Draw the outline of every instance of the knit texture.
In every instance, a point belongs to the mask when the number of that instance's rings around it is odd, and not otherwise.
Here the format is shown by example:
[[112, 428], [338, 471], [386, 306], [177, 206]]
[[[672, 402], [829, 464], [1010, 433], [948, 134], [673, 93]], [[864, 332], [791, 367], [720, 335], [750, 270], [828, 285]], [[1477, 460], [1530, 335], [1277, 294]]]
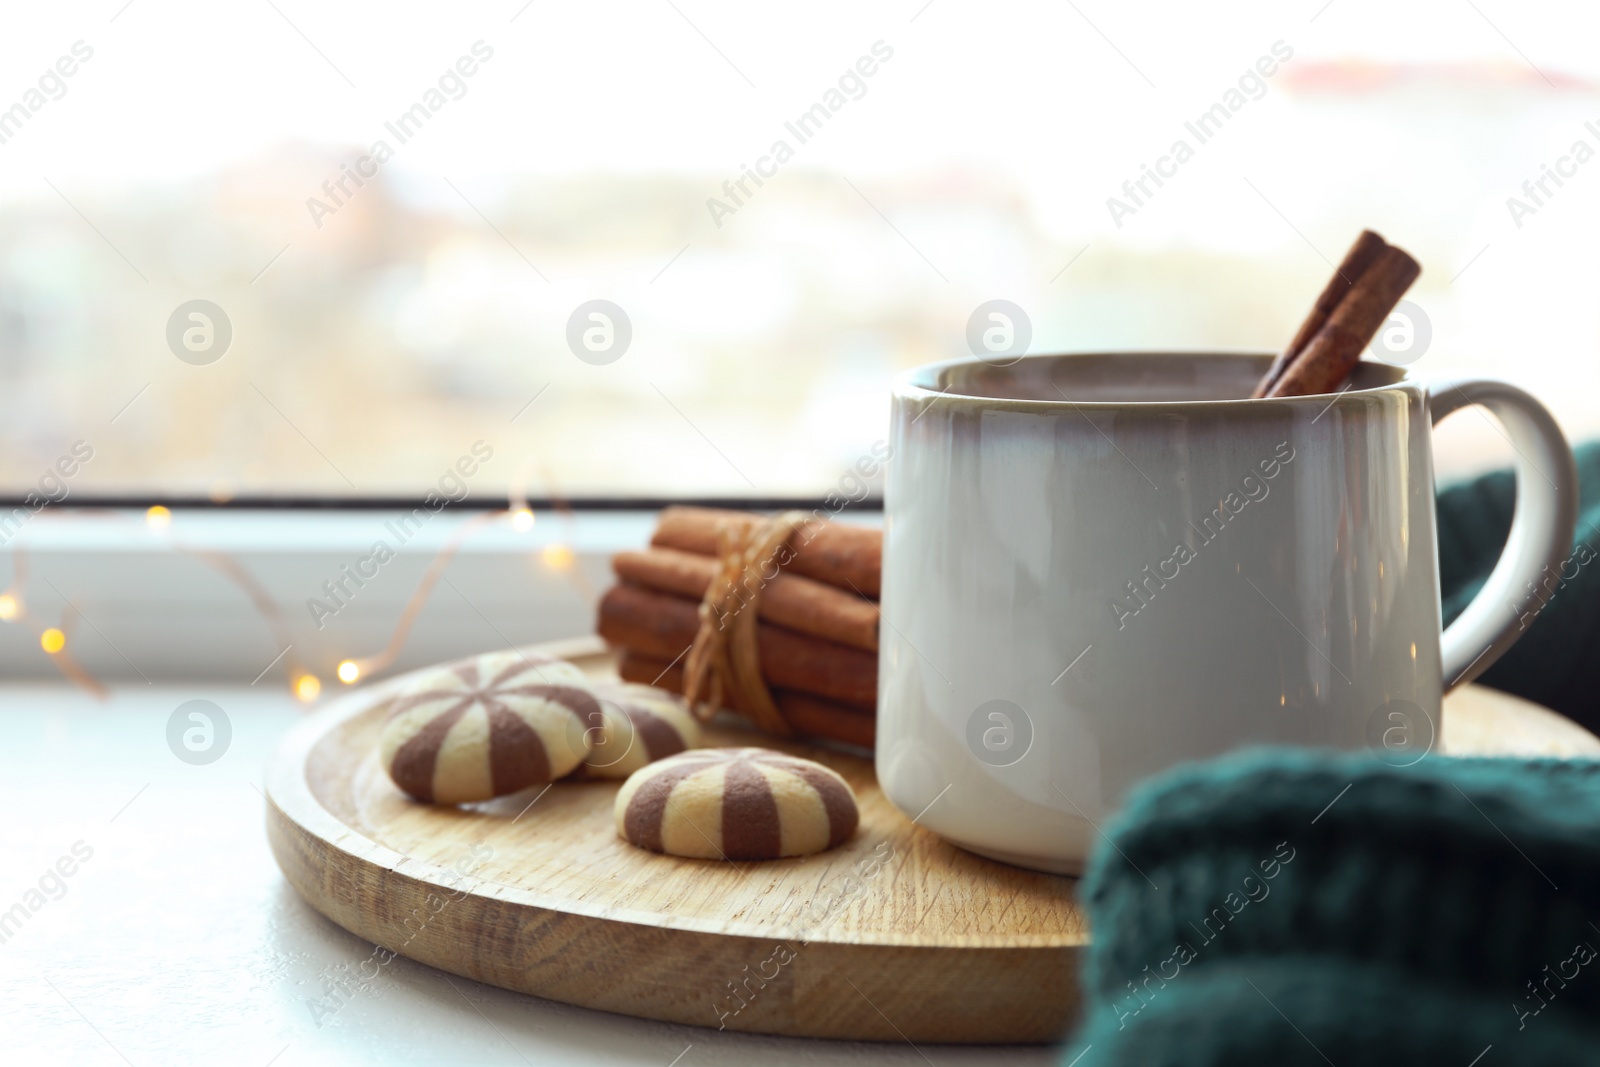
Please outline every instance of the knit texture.
[[1600, 762], [1431, 759], [1400, 770], [1363, 755], [1268, 749], [1180, 769], [1135, 791], [1096, 851], [1080, 890], [1094, 934], [1083, 979], [1085, 1014], [1062, 1059], [1078, 1065], [1367, 1064], [1468, 1064], [1493, 1045], [1483, 1064], [1600, 1064], [1600, 783]]
[[[1525, 592], [1529, 598], [1518, 606], [1529, 623], [1528, 633], [1479, 678], [1479, 683], [1516, 694], [1561, 712], [1593, 731], [1600, 732], [1600, 557], [1600, 543], [1600, 442], [1592, 442], [1575, 450], [1580, 483], [1580, 508], [1573, 553], [1563, 574], [1551, 576], [1552, 588]], [[1460, 613], [1485, 581], [1508, 537], [1516, 486], [1511, 471], [1499, 471], [1439, 492], [1437, 499], [1439, 562], [1444, 615], [1448, 621]]]

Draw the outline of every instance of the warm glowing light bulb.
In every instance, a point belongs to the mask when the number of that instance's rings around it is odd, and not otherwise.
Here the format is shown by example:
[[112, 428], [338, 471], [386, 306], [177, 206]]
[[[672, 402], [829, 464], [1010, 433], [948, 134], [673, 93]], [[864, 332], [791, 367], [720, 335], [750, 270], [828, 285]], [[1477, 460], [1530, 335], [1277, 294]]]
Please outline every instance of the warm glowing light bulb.
[[531, 529], [535, 523], [535, 516], [531, 509], [524, 507], [512, 511], [512, 525], [517, 532], [525, 532]]
[[352, 684], [360, 677], [361, 673], [360, 667], [355, 661], [347, 659], [339, 663], [337, 670], [338, 677], [344, 684]]
[[66, 643], [66, 636], [62, 630], [53, 627], [45, 630], [40, 636], [40, 645], [46, 653], [54, 654], [63, 650]]
[[575, 553], [569, 546], [562, 544], [554, 544], [545, 548], [542, 553], [543, 561], [552, 568], [558, 570], [565, 570], [570, 568], [575, 560]]
[[146, 523], [153, 528], [160, 529], [170, 525], [172, 515], [170, 509], [161, 505], [156, 505], [146, 509]]
[[0, 620], [9, 622], [15, 619], [20, 611], [20, 602], [12, 593], [0, 594]]
[[320, 693], [321, 687], [320, 681], [315, 675], [303, 674], [295, 681], [294, 688], [295, 695], [300, 701], [308, 703], [316, 700]]

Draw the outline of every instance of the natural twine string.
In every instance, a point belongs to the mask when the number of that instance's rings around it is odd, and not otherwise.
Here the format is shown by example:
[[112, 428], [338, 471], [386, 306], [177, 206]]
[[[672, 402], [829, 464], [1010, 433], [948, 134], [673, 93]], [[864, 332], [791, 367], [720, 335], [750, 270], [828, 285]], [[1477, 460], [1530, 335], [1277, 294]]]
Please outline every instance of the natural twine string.
[[760, 669], [757, 621], [761, 592], [768, 578], [762, 572], [789, 538], [811, 518], [808, 512], [796, 510], [785, 512], [754, 525], [726, 524], [720, 528], [718, 538], [718, 570], [698, 608], [700, 625], [685, 664], [684, 698], [697, 717], [705, 721], [726, 705], [748, 716], [759, 728], [788, 737], [794, 733], [773, 698]]

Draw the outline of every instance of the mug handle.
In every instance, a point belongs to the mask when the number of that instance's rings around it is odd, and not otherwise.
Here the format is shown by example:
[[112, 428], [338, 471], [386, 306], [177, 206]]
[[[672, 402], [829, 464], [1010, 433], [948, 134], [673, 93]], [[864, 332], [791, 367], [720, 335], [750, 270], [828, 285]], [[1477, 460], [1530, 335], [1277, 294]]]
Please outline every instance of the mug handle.
[[1508, 383], [1488, 378], [1444, 379], [1427, 385], [1432, 425], [1465, 406], [1482, 405], [1499, 421], [1516, 455], [1516, 493], [1513, 519], [1505, 548], [1481, 590], [1440, 637], [1444, 692], [1475, 678], [1495, 662], [1521, 635], [1517, 605], [1525, 601], [1524, 588], [1537, 583], [1547, 571], [1558, 571], [1571, 551], [1578, 509], [1578, 482], [1573, 454], [1559, 426], [1547, 410], [1528, 393]]

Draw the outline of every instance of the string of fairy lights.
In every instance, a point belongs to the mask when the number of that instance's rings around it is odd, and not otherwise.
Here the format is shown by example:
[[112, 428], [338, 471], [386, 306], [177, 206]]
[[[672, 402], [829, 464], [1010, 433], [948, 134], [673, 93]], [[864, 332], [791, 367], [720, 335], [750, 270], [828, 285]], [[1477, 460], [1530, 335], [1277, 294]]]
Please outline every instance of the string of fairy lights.
[[[432, 591], [463, 544], [482, 529], [505, 522], [518, 534], [532, 531], [537, 520], [522, 490], [513, 490], [507, 507], [479, 513], [459, 525], [435, 553], [406, 603], [386, 644], [374, 654], [341, 658], [333, 672], [339, 683], [349, 686], [392, 665], [399, 656]], [[162, 535], [170, 548], [210, 566], [241, 589], [285, 651], [282, 655], [289, 692], [301, 703], [314, 703], [323, 692], [323, 679], [294, 652], [297, 643], [285, 616], [269, 593], [236, 559], [226, 553], [189, 544], [176, 534], [172, 510], [160, 504], [145, 509], [142, 525]], [[76, 622], [81, 617], [70, 600], [63, 608], [60, 620], [49, 626], [30, 609], [26, 593], [30, 568], [26, 545], [20, 541], [12, 548], [13, 570], [10, 584], [0, 594], [0, 623], [22, 625], [32, 629], [40, 647], [65, 679], [98, 697], [107, 696], [108, 688], [72, 655]], [[576, 552], [565, 542], [556, 542], [539, 549], [538, 556], [546, 568], [569, 579], [583, 596], [592, 597], [593, 591], [576, 565]], [[133, 513], [103, 509], [83, 509], [73, 514], [137, 524]], [[571, 520], [571, 510], [559, 505], [553, 509], [564, 519]]]

